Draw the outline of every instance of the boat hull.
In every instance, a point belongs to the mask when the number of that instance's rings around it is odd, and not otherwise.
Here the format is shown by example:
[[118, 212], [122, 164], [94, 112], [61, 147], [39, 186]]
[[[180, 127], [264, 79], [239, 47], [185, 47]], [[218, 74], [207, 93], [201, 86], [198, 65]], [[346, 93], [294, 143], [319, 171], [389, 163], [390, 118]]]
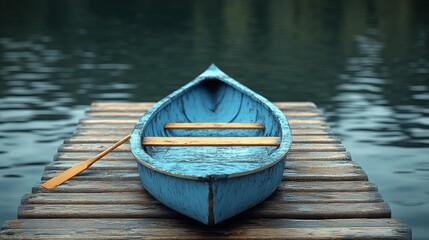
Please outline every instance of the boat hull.
[[135, 127], [131, 135], [130, 145], [132, 152], [137, 159], [141, 182], [148, 192], [165, 205], [181, 213], [208, 225], [213, 225], [240, 213], [260, 203], [275, 191], [283, 176], [286, 155], [291, 145], [291, 133], [287, 120], [282, 112], [269, 101], [236, 81], [224, 73], [213, 64], [198, 77], [161, 100], [145, 113]]
[[273, 193], [281, 181], [283, 175], [285, 163], [285, 158], [274, 165], [270, 167], [255, 173], [243, 176], [231, 178], [212, 178], [201, 180], [189, 179], [172, 176], [155, 171], [139, 163], [138, 168], [142, 183], [146, 190], [155, 198], [168, 207], [189, 217], [208, 225], [213, 225], [230, 218], [249, 209], [262, 202]]

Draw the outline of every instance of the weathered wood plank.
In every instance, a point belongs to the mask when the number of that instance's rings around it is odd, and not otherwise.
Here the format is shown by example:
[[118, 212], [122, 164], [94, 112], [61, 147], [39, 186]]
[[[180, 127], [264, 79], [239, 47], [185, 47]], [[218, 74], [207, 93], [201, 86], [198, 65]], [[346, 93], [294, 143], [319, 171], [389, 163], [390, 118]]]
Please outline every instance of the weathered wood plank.
[[[294, 143], [291, 147], [290, 152], [308, 152], [331, 151], [329, 152], [336, 151], [346, 151], [343, 145], [335, 143], [320, 144], [300, 143]], [[63, 144], [59, 147], [58, 152], [100, 152], [106, 149], [111, 146], [109, 144], [97, 143], [89, 143], [87, 144]], [[128, 143], [124, 143], [112, 152], [130, 152], [130, 147]]]
[[174, 219], [164, 219], [142, 218], [128, 219], [63, 219], [59, 221], [55, 219], [20, 219], [6, 222], [1, 233], [3, 239], [16, 239], [31, 238], [35, 236], [42, 238], [91, 238], [98, 239], [149, 238], [212, 239], [222, 238], [227, 239], [277, 239], [281, 237], [287, 239], [344, 239], [352, 237], [359, 239], [411, 239], [411, 231], [405, 224], [399, 221], [386, 218], [378, 219], [351, 219], [317, 220], [273, 219], [233, 219], [221, 225], [209, 228], [201, 228], [199, 224], [187, 219], [178, 220]]
[[282, 218], [272, 219], [261, 218], [247, 219], [235, 219], [227, 220], [223, 223], [207, 228], [201, 228], [202, 225], [191, 219], [183, 219], [181, 222], [176, 219], [165, 218], [163, 222], [156, 218], [134, 218], [112, 219], [81, 219], [75, 218], [73, 219], [62, 219], [59, 221], [56, 219], [21, 219], [9, 220], [3, 225], [2, 229], [56, 229], [60, 228], [65, 230], [72, 229], [81, 228], [85, 226], [92, 228], [103, 229], [120, 229], [127, 230], [130, 228], [149, 228], [164, 229], [177, 228], [191, 230], [197, 229], [204, 232], [221, 231], [229, 230], [234, 228], [238, 228], [243, 230], [248, 229], [262, 229], [267, 227], [280, 228], [286, 227], [289, 228], [321, 228], [344, 227], [371, 227], [376, 228], [390, 226], [406, 226], [401, 220], [386, 218], [378, 218], [362, 219], [358, 218], [344, 219], [316, 219], [312, 220], [304, 219], [286, 219]]
[[[289, 152], [287, 156], [287, 161], [323, 161], [346, 160], [350, 160], [351, 158], [348, 152], [342, 151], [327, 151], [323, 152]], [[54, 161], [64, 161], [85, 160], [94, 156], [99, 152], [58, 152], [54, 157]], [[135, 157], [133, 156], [131, 152], [111, 152], [97, 162], [108, 161], [135, 161]]]
[[[32, 189], [32, 193], [46, 192], [53, 193], [51, 192], [60, 193], [92, 193], [115, 192], [128, 192], [145, 191], [139, 180], [124, 180], [126, 181], [116, 180], [83, 181], [72, 179], [53, 189], [45, 189], [40, 186], [41, 182], [35, 184]], [[279, 184], [278, 191], [297, 192], [346, 192], [377, 191], [377, 187], [372, 183], [365, 181], [305, 181], [284, 181]]]
[[410, 239], [411, 234], [407, 234], [404, 230], [393, 227], [389, 228], [385, 227], [380, 228], [370, 227], [364, 227], [342, 228], [337, 227], [320, 229], [313, 229], [307, 228], [303, 229], [295, 228], [274, 228], [266, 227], [263, 231], [255, 229], [249, 229], [245, 231], [240, 230], [234, 231], [218, 231], [217, 236], [214, 232], [199, 233], [199, 231], [192, 231], [181, 229], [170, 230], [166, 235], [165, 230], [149, 229], [130, 229], [130, 231], [118, 230], [100, 230], [86, 227], [80, 230], [74, 229], [62, 233], [52, 229], [47, 229], [36, 230], [32, 229], [28, 231], [20, 229], [8, 229], [3, 231], [4, 239], [26, 239], [35, 236], [39, 238], [58, 239], [88, 239], [132, 239], [136, 238], [151, 239], [236, 239], [278, 239], [280, 235], [287, 239], [348, 239], [352, 236], [357, 239]]
[[[68, 193], [55, 193], [55, 192], [31, 194], [27, 194], [22, 197], [22, 205], [37, 204], [109, 204], [145, 204], [158, 201], [145, 191], [140, 192], [132, 192], [125, 194], [118, 192], [114, 193], [110, 192], [96, 193], [76, 193], [72, 194]], [[276, 192], [266, 200], [275, 203], [281, 202], [294, 203], [345, 203], [350, 202], [354, 203], [373, 202], [381, 202], [383, 201], [379, 193], [373, 191], [369, 192], [349, 192], [346, 194], [343, 192], [294, 192], [280, 191], [276, 191]]]
[[[81, 160], [86, 160], [97, 155], [98, 152], [57, 152], [54, 156], [54, 161], [67, 161], [72, 160], [70, 161]], [[103, 157], [102, 159], [98, 160], [98, 162], [107, 161], [135, 161], [136, 159], [131, 152], [110, 152], [110, 153]]]
[[[65, 145], [66, 144], [91, 143], [115, 143], [124, 136], [123, 134], [117, 135], [109, 134], [111, 135], [104, 134], [98, 135], [92, 134], [94, 135], [84, 135], [76, 134], [68, 139], [64, 140]], [[292, 136], [292, 141], [295, 143], [340, 143], [339, 139], [335, 137], [327, 135], [318, 135], [298, 136]]]
[[[298, 171], [300, 170], [305, 171], [333, 170], [348, 169], [361, 169], [359, 165], [352, 161], [342, 160], [344, 161], [339, 160], [335, 161], [316, 161], [318, 162], [310, 161], [287, 161], [285, 167], [287, 169]], [[99, 169], [105, 171], [109, 169], [114, 170], [118, 167], [125, 167], [131, 170], [136, 170], [136, 163], [131, 161], [109, 161], [105, 162], [98, 162], [89, 170], [94, 170]], [[48, 167], [52, 166], [56, 169], [67, 168], [74, 165], [82, 161], [65, 161], [61, 162], [57, 161], [51, 163]], [[205, 161], [203, 160], [195, 160], [196, 164], [199, 161]], [[58, 165], [60, 167], [54, 167]]]
[[[260, 218], [286, 218], [309, 219], [348, 218], [383, 218], [390, 217], [391, 212], [388, 204], [384, 202], [364, 203], [289, 203], [285, 202], [277, 203], [266, 201], [261, 204], [244, 213], [236, 217], [239, 218], [245, 217]], [[167, 218], [183, 218], [184, 216], [174, 211], [169, 209], [160, 203], [135, 204], [123, 204], [119, 205], [115, 204], [89, 204], [74, 206], [76, 205], [54, 204], [41, 204], [21, 205], [18, 210], [18, 217], [21, 218], [140, 218], [144, 217]]]
[[[317, 168], [319, 169], [311, 168], [286, 168], [283, 176], [283, 180], [292, 181], [356, 181], [367, 180], [367, 176], [362, 169], [358, 168]], [[107, 180], [136, 180], [140, 179], [137, 171], [133, 170], [121, 170], [101, 171], [90, 169], [72, 178], [76, 180], [90, 180], [94, 181]], [[42, 180], [47, 180], [56, 176], [62, 172], [57, 170], [46, 170], [42, 176]]]
[[[316, 169], [314, 170], [323, 169], [327, 169], [350, 168], [358, 168], [360, 169], [359, 165], [352, 161], [344, 160], [337, 160], [333, 162], [329, 161], [321, 161], [317, 162], [311, 161], [287, 161], [285, 167], [289, 169]], [[132, 161], [100, 161], [91, 166], [91, 170], [100, 170], [104, 171], [115, 170], [137, 170], [137, 166], [136, 162]], [[54, 161], [46, 166], [46, 170], [65, 170], [78, 164], [83, 161]]]
[[[403, 223], [391, 218], [389, 206], [383, 201], [374, 184], [368, 182], [366, 174], [352, 159], [339, 140], [333, 136], [319, 110], [311, 103], [277, 103], [291, 122], [294, 143], [288, 155], [283, 180], [275, 193], [260, 205], [218, 226], [207, 228], [167, 208], [151, 197], [141, 185], [137, 171], [135, 159], [126, 143], [117, 151], [110, 153], [85, 172], [54, 189], [49, 190], [41, 187], [39, 181], [32, 189], [33, 194], [28, 194], [23, 197], [18, 217], [38, 219], [20, 219], [7, 222], [2, 228], [0, 239], [45, 238], [91, 238], [100, 239], [147, 238], [216, 239], [221, 238], [246, 239], [278, 239], [279, 237], [297, 239], [336, 239], [341, 238], [378, 239], [411, 239], [411, 230]], [[66, 140], [54, 158], [55, 161], [48, 165], [42, 179], [52, 176], [82, 161], [92, 157], [129, 133], [137, 120], [154, 103], [94, 103], [71, 138]], [[302, 220], [304, 219], [325, 219], [323, 220]]]

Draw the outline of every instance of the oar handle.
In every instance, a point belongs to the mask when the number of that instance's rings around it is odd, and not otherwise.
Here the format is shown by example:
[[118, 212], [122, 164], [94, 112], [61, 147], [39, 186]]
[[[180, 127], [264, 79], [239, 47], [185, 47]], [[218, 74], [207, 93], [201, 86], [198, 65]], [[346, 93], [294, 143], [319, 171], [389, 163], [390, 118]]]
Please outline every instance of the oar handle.
[[129, 140], [131, 135], [130, 134], [125, 137], [97, 155], [91, 158], [72, 167], [58, 175], [54, 177], [42, 184], [41, 185], [42, 187], [50, 189], [54, 188], [80, 173], [88, 168], [98, 160], [100, 159], [121, 145]]

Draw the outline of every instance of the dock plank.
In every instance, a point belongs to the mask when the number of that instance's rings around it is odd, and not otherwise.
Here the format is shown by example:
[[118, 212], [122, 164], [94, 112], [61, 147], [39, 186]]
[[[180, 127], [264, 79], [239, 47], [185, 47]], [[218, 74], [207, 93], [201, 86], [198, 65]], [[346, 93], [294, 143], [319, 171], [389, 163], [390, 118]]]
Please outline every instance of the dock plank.
[[[301, 168], [295, 169], [294, 167], [290, 169], [285, 169], [283, 176], [283, 181], [354, 181], [367, 180], [367, 176], [362, 169], [356, 168], [339, 168], [323, 169]], [[104, 171], [95, 169], [89, 169], [73, 178], [76, 180], [89, 180], [93, 181], [108, 180], [114, 181], [115, 180], [139, 180], [139, 173], [135, 170], [118, 170]], [[61, 170], [46, 170], [42, 176], [42, 180], [45, 181], [56, 176], [62, 172]]]
[[[51, 192], [58, 193], [91, 193], [114, 192], [128, 192], [145, 191], [139, 180], [127, 180], [123, 181], [119, 180], [111, 181], [112, 180], [89, 181], [72, 179], [53, 189], [46, 189], [40, 186], [41, 182], [37, 182], [32, 189], [32, 193], [47, 193]], [[299, 192], [323, 192], [327, 193], [332, 192], [359, 192], [366, 191], [364, 192], [377, 191], [377, 188], [374, 184], [367, 181], [289, 181], [282, 181], [276, 191]]]
[[[84, 193], [74, 193], [76, 194], [49, 192], [45, 193], [27, 194], [23, 196], [22, 201], [23, 204], [95, 204], [139, 204], [152, 203], [157, 202], [145, 191], [138, 191], [125, 194], [120, 192]], [[375, 202], [381, 202], [383, 201], [379, 193], [374, 191], [364, 192], [349, 192], [346, 194], [343, 192], [296, 192], [278, 191], [266, 200], [272, 202], [297, 203], [343, 203], [352, 202], [356, 203]]]
[[[237, 216], [236, 218], [283, 218], [306, 219], [352, 218], [385, 218], [390, 217], [391, 213], [388, 204], [384, 202], [349, 203], [293, 203], [265, 201], [264, 202], [244, 213]], [[186, 217], [166, 207], [157, 201], [141, 204], [82, 204], [78, 205], [56, 204], [41, 204], [21, 205], [18, 210], [18, 217], [21, 218], [142, 218], [146, 217], [161, 218], [184, 218]]]
[[[314, 169], [327, 168], [336, 170], [340, 168], [361, 168], [358, 164], [353, 161], [347, 160], [335, 160], [334, 162], [328, 161], [322, 161], [318, 162], [310, 161], [287, 161], [285, 168], [290, 169]], [[135, 161], [107, 161], [102, 164], [95, 163], [91, 168], [93, 170], [101, 170], [105, 171], [112, 170], [137, 170], [137, 165]], [[78, 164], [83, 161], [54, 161], [46, 166], [45, 170], [65, 170], [73, 166]]]
[[358, 239], [409, 239], [411, 235], [409, 228], [403, 222], [387, 218], [373, 219], [336, 219], [314, 220], [276, 219], [244, 219], [240, 221], [228, 221], [223, 224], [208, 229], [191, 220], [185, 219], [180, 220], [170, 219], [143, 218], [127, 218], [119, 220], [113, 219], [60, 219], [27, 219], [13, 220], [6, 223], [3, 230], [5, 239], [16, 239], [31, 238], [35, 236], [42, 238], [54, 238], [77, 239], [81, 238], [102, 239], [147, 238], [158, 239], [162, 238], [191, 239], [227, 239], [276, 239], [280, 237], [286, 239], [348, 239], [352, 236]]
[[[289, 119], [293, 135], [293, 146], [287, 157], [283, 179], [275, 193], [264, 202], [248, 211], [214, 227], [207, 227], [167, 208], [152, 197], [144, 188], [140, 182], [134, 157], [130, 151], [129, 144], [125, 144], [96, 163], [89, 169], [54, 189], [41, 188], [40, 182], [36, 182], [31, 193], [24, 195], [18, 213], [18, 219], [8, 221], [1, 228], [0, 239], [40, 238], [45, 239], [79, 239], [84, 238], [103, 239], [143, 238], [160, 239], [170, 238], [183, 239], [346, 239], [352, 238], [365, 239], [411, 239], [411, 230], [405, 223], [391, 218], [391, 208], [383, 200], [374, 184], [369, 182], [366, 174], [352, 158], [340, 141], [331, 131], [322, 113], [313, 102], [277, 102], [276, 104]], [[93, 103], [71, 137], [64, 140], [53, 160], [46, 168], [42, 176], [43, 181], [82, 161], [92, 157], [131, 132], [138, 119], [154, 103]]]

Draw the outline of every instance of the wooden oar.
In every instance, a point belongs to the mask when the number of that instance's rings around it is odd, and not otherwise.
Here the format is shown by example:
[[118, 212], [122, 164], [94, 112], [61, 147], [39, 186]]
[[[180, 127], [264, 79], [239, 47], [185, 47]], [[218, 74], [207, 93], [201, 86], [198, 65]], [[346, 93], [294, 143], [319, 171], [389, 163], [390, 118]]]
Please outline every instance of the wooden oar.
[[80, 173], [88, 168], [98, 160], [121, 145], [129, 140], [131, 135], [130, 134], [125, 137], [107, 149], [103, 151], [99, 154], [85, 161], [74, 166], [55, 177], [49, 180], [42, 184], [40, 185], [43, 187], [49, 189], [55, 188], [57, 186], [61, 184]]

